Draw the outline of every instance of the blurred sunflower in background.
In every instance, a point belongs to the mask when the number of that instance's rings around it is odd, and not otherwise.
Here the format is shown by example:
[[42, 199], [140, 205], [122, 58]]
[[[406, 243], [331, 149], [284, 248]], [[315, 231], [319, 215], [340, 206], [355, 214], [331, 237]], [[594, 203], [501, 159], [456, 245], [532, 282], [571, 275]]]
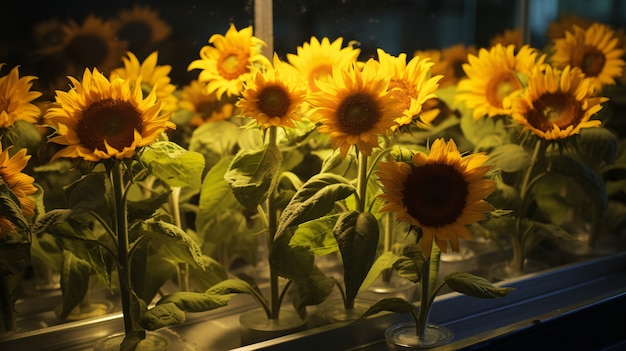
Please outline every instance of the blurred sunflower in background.
[[555, 66], [562, 69], [569, 65], [580, 68], [586, 77], [593, 79], [594, 85], [598, 92], [606, 85], [615, 85], [616, 79], [622, 76], [625, 63], [623, 58], [624, 50], [619, 47], [619, 39], [613, 30], [608, 26], [598, 23], [594, 23], [586, 29], [575, 25], [571, 31], [566, 31], [564, 37], [555, 39], [553, 48], [554, 52], [550, 57], [550, 62]]
[[263, 130], [271, 126], [295, 128], [294, 121], [302, 120], [298, 114], [299, 106], [304, 102], [307, 95], [307, 88], [303, 83], [299, 74], [293, 66], [280, 60], [275, 53], [273, 60], [273, 65], [259, 69], [254, 69], [251, 78], [244, 83], [245, 88], [237, 104], [244, 116], [254, 118]]
[[120, 11], [116, 19], [112, 19], [112, 25], [119, 39], [127, 42], [127, 50], [141, 57], [155, 49], [157, 45], [168, 38], [171, 33], [171, 27], [159, 17], [159, 12], [148, 6], [144, 6], [136, 4], [130, 9], [125, 9]]
[[374, 147], [379, 147], [379, 137], [387, 134], [396, 123], [396, 119], [401, 117], [400, 104], [389, 91], [389, 77], [378, 73], [378, 64], [371, 58], [360, 69], [355, 62], [346, 68], [333, 67], [333, 73], [328, 81], [316, 81], [320, 91], [311, 94], [309, 101], [313, 109], [309, 118], [312, 122], [319, 123], [317, 130], [321, 133], [328, 134], [333, 149], [339, 149], [344, 160], [351, 146], [356, 146], [357, 150], [368, 157]]
[[234, 96], [230, 98], [223, 96], [219, 100], [215, 92], [207, 94], [205, 85], [193, 79], [189, 84], [183, 87], [180, 93], [179, 104], [179, 108], [190, 113], [187, 123], [190, 127], [194, 128], [208, 122], [227, 120], [233, 116], [235, 111], [235, 104], [237, 100]]
[[334, 67], [347, 67], [358, 61], [361, 50], [350, 45], [343, 47], [343, 38], [339, 37], [332, 42], [326, 36], [320, 41], [317, 37], [312, 37], [309, 41], [296, 48], [296, 54], [290, 53], [286, 55], [288, 62], [296, 68], [304, 78], [310, 92], [316, 92], [320, 90], [317, 81], [330, 81]]
[[423, 254], [428, 258], [431, 252], [433, 241], [445, 253], [449, 244], [453, 251], [459, 251], [459, 238], [470, 240], [472, 236], [466, 225], [486, 219], [486, 213], [495, 209], [484, 199], [496, 190], [495, 181], [484, 178], [492, 166], [484, 166], [489, 157], [481, 153], [461, 156], [453, 139], [447, 143], [441, 138], [435, 140], [431, 146], [429, 154], [419, 152], [413, 155], [411, 163], [392, 161], [379, 163], [377, 173], [384, 188], [384, 193], [379, 196], [386, 201], [380, 212], [395, 212], [398, 219], [420, 229], [422, 234], [421, 245]]
[[95, 162], [112, 158], [120, 159], [129, 158], [135, 155], [137, 149], [147, 145], [159, 138], [166, 129], [174, 129], [175, 125], [169, 121], [169, 114], [161, 114], [161, 104], [157, 102], [156, 91], [152, 90], [144, 99], [140, 78], [134, 81], [117, 78], [110, 81], [96, 69], [92, 71], [86, 69], [81, 81], [69, 76], [72, 86], [68, 92], [57, 91], [56, 101], [58, 106], [47, 109], [45, 119], [55, 130], [51, 142], [67, 146], [55, 154], [51, 160], [63, 157], [74, 158], [82, 158], [87, 161]]
[[270, 65], [269, 61], [262, 53], [262, 48], [266, 43], [253, 35], [252, 25], [238, 31], [232, 23], [225, 35], [215, 34], [209, 38], [209, 45], [203, 46], [200, 51], [200, 58], [191, 62], [187, 70], [202, 69], [197, 78], [200, 83], [206, 84], [206, 94], [216, 93], [219, 99], [224, 93], [228, 96], [239, 96], [243, 88], [243, 82], [249, 78], [253, 66], [263, 66]]
[[602, 109], [602, 103], [609, 99], [601, 97], [594, 97], [593, 81], [585, 76], [579, 68], [567, 66], [563, 71], [547, 65], [543, 69], [537, 66], [529, 77], [528, 85], [522, 94], [514, 97], [510, 101], [513, 119], [523, 126], [523, 130], [527, 130], [545, 140], [562, 140], [579, 133], [584, 128], [597, 127], [602, 123], [598, 120], [591, 120], [592, 116]]
[[461, 80], [458, 85], [456, 94], [454, 98], [455, 103], [462, 103], [473, 111], [474, 121], [484, 116], [493, 117], [503, 115], [510, 115], [510, 109], [503, 105], [503, 100], [512, 94], [520, 92], [523, 88], [523, 83], [520, 75], [528, 75], [534, 66], [544, 63], [545, 55], [527, 45], [518, 49], [513, 45], [505, 46], [497, 44], [489, 49], [481, 48], [477, 56], [469, 55], [469, 63], [462, 65], [468, 77]]

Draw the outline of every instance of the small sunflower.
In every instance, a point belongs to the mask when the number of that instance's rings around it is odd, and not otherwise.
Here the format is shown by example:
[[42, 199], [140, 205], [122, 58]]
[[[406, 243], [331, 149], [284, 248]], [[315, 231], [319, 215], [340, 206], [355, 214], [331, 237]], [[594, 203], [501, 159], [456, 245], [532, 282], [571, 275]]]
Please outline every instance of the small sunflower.
[[[33, 185], [34, 181], [33, 177], [21, 172], [27, 165], [30, 156], [26, 154], [26, 149], [21, 149], [11, 157], [9, 153], [10, 147], [4, 150], [0, 147], [0, 182], [6, 184], [15, 195], [19, 201], [21, 206], [23, 215], [29, 216], [34, 214], [35, 202], [28, 196], [37, 192], [37, 188]], [[5, 239], [8, 233], [14, 232], [15, 228], [11, 220], [0, 213], [0, 239]]]
[[493, 37], [490, 41], [490, 45], [493, 46], [497, 44], [500, 44], [506, 47], [506, 46], [513, 45], [517, 48], [523, 47], [524, 41], [522, 30], [518, 28], [519, 29], [508, 29], [504, 30], [504, 32], [497, 35]]
[[240, 99], [236, 105], [241, 108], [243, 115], [256, 119], [258, 124], [264, 129], [273, 126], [296, 128], [294, 121], [301, 120], [297, 113], [300, 106], [305, 100], [308, 90], [301, 80], [298, 72], [290, 64], [281, 61], [275, 53], [273, 60], [273, 65], [266, 67], [262, 70], [254, 69], [252, 78], [244, 83], [245, 88]]
[[207, 95], [205, 85], [193, 79], [189, 84], [183, 87], [180, 95], [179, 106], [180, 108], [191, 112], [191, 117], [188, 124], [192, 127], [197, 127], [207, 122], [227, 120], [233, 116], [235, 109], [235, 99], [222, 96], [222, 98], [218, 99], [215, 92]]
[[361, 69], [354, 63], [346, 68], [334, 67], [330, 81], [318, 81], [319, 92], [313, 93], [309, 100], [313, 110], [309, 118], [313, 122], [320, 123], [317, 128], [319, 132], [329, 134], [330, 139], [333, 149], [339, 149], [344, 159], [351, 146], [355, 145], [359, 151], [365, 155], [370, 155], [373, 148], [379, 146], [378, 137], [387, 134], [396, 123], [396, 119], [403, 116], [398, 107], [399, 103], [388, 90], [389, 82], [389, 77], [377, 73], [377, 64], [371, 59], [365, 63]]
[[575, 14], [570, 13], [568, 14], [561, 14], [557, 20], [550, 22], [546, 31], [546, 37], [551, 40], [565, 37], [565, 32], [573, 30], [574, 26], [577, 26], [586, 29], [591, 26], [593, 22]]
[[126, 42], [117, 39], [115, 31], [110, 21], [105, 21], [93, 15], [89, 15], [82, 24], [82, 26], [71, 20], [63, 26], [64, 33], [62, 49], [64, 57], [68, 60], [69, 70], [69, 75], [75, 75], [79, 74], [86, 68], [96, 68], [102, 72], [108, 72], [117, 66], [126, 49]]
[[138, 53], [143, 52], [147, 52], [153, 49], [155, 45], [168, 38], [171, 32], [171, 27], [159, 17], [159, 13], [148, 6], [142, 6], [136, 3], [132, 9], [127, 9], [120, 11], [116, 20], [113, 20], [113, 26], [118, 38], [127, 42], [129, 51]]
[[546, 140], [555, 140], [564, 139], [578, 133], [583, 128], [597, 127], [602, 123], [598, 120], [589, 119], [602, 108], [602, 103], [608, 99], [600, 97], [593, 97], [593, 83], [590, 79], [585, 77], [580, 69], [568, 66], [562, 71], [547, 65], [544, 69], [536, 68], [529, 77], [528, 86], [523, 93], [511, 99], [513, 119], [522, 125], [525, 130], [529, 130], [536, 135]]
[[483, 48], [479, 50], [478, 56], [469, 55], [469, 63], [462, 65], [468, 77], [459, 82], [456, 95], [454, 99], [455, 103], [463, 103], [469, 108], [473, 109], [473, 118], [476, 120], [484, 116], [493, 117], [500, 115], [510, 115], [510, 110], [503, 105], [503, 100], [512, 94], [520, 92], [523, 88], [520, 76], [529, 74], [533, 67], [543, 63], [546, 55], [539, 55], [537, 50], [526, 45], [522, 47], [515, 53], [516, 48], [514, 45], [504, 46], [497, 44], [488, 50]]
[[158, 57], [158, 52], [152, 52], [141, 64], [133, 53], [127, 51], [127, 56], [122, 58], [125, 67], [114, 69], [110, 75], [110, 79], [120, 78], [134, 82], [141, 77], [141, 85], [144, 96], [148, 95], [150, 91], [155, 90], [157, 101], [161, 102], [164, 111], [169, 112], [174, 111], [177, 107], [177, 99], [174, 93], [177, 87], [170, 83], [170, 79], [169, 75], [172, 68], [170, 65], [157, 65]]
[[56, 100], [59, 106], [48, 109], [45, 118], [56, 131], [56, 135], [49, 141], [66, 146], [53, 156], [53, 160], [62, 157], [76, 158], [80, 157], [87, 161], [95, 162], [109, 158], [123, 159], [133, 157], [137, 148], [145, 146], [156, 140], [168, 128], [174, 129], [175, 125], [169, 121], [169, 114], [161, 114], [161, 106], [156, 100], [156, 95], [154, 90], [144, 98], [141, 89], [141, 80], [132, 81], [119, 78], [110, 81], [95, 68], [92, 73], [86, 68], [81, 82], [72, 77], [68, 77], [74, 87], [67, 92], [57, 91]]
[[[13, 67], [7, 76], [0, 77], [0, 129], [11, 127], [18, 120], [24, 120], [31, 123], [37, 123], [40, 115], [40, 110], [32, 101], [43, 95], [39, 92], [30, 90], [34, 81], [38, 77], [30, 76], [19, 77], [19, 67]], [[5, 65], [0, 64], [0, 69]]]
[[346, 67], [356, 62], [361, 51], [351, 45], [343, 47], [343, 38], [339, 37], [331, 43], [329, 38], [325, 37], [320, 41], [314, 36], [310, 40], [297, 48], [296, 54], [287, 53], [287, 60], [291, 64], [301, 73], [308, 85], [309, 91], [314, 92], [319, 91], [317, 81], [329, 81], [335, 67]]
[[622, 75], [625, 63], [623, 59], [624, 51], [618, 47], [619, 39], [613, 30], [607, 26], [596, 22], [586, 29], [574, 25], [573, 31], [567, 31], [564, 38], [559, 38], [554, 41], [554, 53], [551, 58], [551, 63], [555, 66], [562, 69], [568, 65], [580, 68], [586, 77], [592, 78], [596, 89], [601, 90], [603, 86], [615, 84], [615, 79]]
[[206, 83], [207, 95], [216, 92], [219, 99], [225, 93], [229, 96], [239, 96], [243, 88], [243, 81], [249, 78], [252, 67], [270, 65], [269, 61], [261, 52], [262, 47], [266, 45], [265, 42], [253, 35], [252, 25], [238, 31], [232, 23], [225, 35], [216, 34], [210, 37], [209, 41], [210, 45], [204, 46], [200, 51], [200, 59], [192, 61], [187, 70], [202, 69], [197, 79], [202, 83]]
[[425, 256], [430, 256], [433, 240], [442, 251], [446, 253], [448, 242], [454, 251], [459, 251], [459, 238], [471, 240], [471, 235], [466, 226], [486, 218], [486, 213], [495, 209], [483, 199], [495, 191], [496, 187], [494, 180], [484, 178], [491, 166], [483, 166], [488, 158], [484, 153], [461, 156], [453, 139], [447, 143], [442, 139], [438, 139], [433, 142], [429, 155], [418, 151], [412, 158], [412, 163], [397, 162], [393, 160], [379, 163], [378, 175], [384, 188], [384, 193], [379, 196], [387, 202], [381, 209], [382, 212], [393, 212], [397, 214], [397, 220], [405, 222], [422, 230], [421, 246]]
[[430, 99], [436, 98], [435, 92], [438, 87], [438, 82], [442, 76], [430, 77], [430, 70], [433, 65], [432, 61], [415, 56], [407, 63], [407, 55], [403, 53], [396, 57], [389, 54], [378, 48], [379, 74], [390, 76], [389, 91], [400, 102], [399, 111], [403, 115], [396, 120], [398, 127], [411, 124], [414, 120], [417, 126], [424, 128], [427, 127], [436, 115], [432, 114], [422, 115], [424, 104]]

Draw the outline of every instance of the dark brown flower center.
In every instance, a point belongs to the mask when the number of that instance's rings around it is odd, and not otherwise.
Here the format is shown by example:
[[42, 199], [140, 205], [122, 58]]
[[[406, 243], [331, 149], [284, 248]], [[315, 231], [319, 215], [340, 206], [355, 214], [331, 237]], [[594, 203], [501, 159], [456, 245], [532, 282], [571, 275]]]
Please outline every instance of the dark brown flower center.
[[117, 34], [118, 34], [119, 39], [126, 41], [128, 44], [128, 50], [132, 52], [140, 52], [147, 48], [147, 47], [152, 41], [152, 29], [150, 25], [144, 21], [131, 21], [124, 24], [120, 29]]
[[257, 106], [260, 112], [267, 114], [270, 117], [282, 117], [286, 115], [289, 110], [291, 102], [288, 92], [287, 93], [283, 87], [276, 85], [264, 87], [258, 94], [257, 99]]
[[346, 97], [339, 105], [336, 112], [339, 127], [342, 132], [352, 135], [357, 135], [367, 131], [372, 130], [381, 117], [381, 112], [377, 103], [373, 97], [365, 93], [359, 92]]
[[535, 128], [544, 132], [552, 130], [554, 123], [561, 129], [564, 129], [570, 126], [577, 126], [580, 122], [583, 116], [581, 104], [570, 95], [561, 93], [551, 93], [543, 95], [533, 103], [533, 108], [528, 112], [526, 117], [529, 124]]
[[580, 53], [576, 54], [572, 61], [573, 65], [580, 68], [586, 76], [591, 77], [595, 77], [599, 76], [602, 71], [604, 67], [606, 62], [606, 58], [604, 54], [595, 47], [587, 47], [582, 49]]
[[135, 130], [141, 132], [142, 126], [142, 119], [141, 114], [129, 101], [111, 99], [109, 98], [94, 103], [87, 109], [83, 112], [83, 116], [76, 128], [76, 132], [83, 145], [92, 150], [106, 150], [104, 140], [111, 146], [119, 150], [132, 145]]
[[65, 50], [67, 57], [79, 67], [87, 67], [91, 68], [101, 66], [101, 63], [104, 61], [108, 54], [108, 46], [101, 36], [93, 35], [77, 35], [68, 45]]
[[413, 168], [413, 172], [407, 178], [403, 192], [403, 202], [409, 215], [418, 220], [421, 225], [432, 227], [441, 227], [455, 222], [462, 213], [466, 205], [466, 200], [469, 193], [468, 184], [463, 177], [453, 166], [439, 163], [435, 163]]

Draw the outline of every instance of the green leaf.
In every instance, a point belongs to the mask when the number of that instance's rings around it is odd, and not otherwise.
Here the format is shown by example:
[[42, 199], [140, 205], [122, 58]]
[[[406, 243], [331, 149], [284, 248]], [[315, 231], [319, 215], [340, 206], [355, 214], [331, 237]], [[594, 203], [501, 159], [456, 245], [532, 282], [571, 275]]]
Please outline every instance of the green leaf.
[[363, 291], [373, 284], [374, 282], [382, 272], [388, 269], [391, 269], [401, 257], [395, 253], [391, 251], [387, 251], [382, 254], [378, 256], [370, 269], [359, 290], [359, 292]]
[[617, 152], [618, 142], [616, 135], [607, 128], [599, 127], [601, 128], [582, 128], [575, 142], [576, 155], [585, 163], [589, 165], [593, 168], [600, 167], [602, 163], [609, 164], [613, 164], [615, 161]]
[[218, 215], [229, 209], [235, 208], [239, 205], [233, 194], [231, 187], [224, 179], [224, 175], [229, 166], [232, 161], [232, 157], [226, 157], [218, 162], [215, 166], [211, 168], [204, 178], [200, 192], [200, 196], [198, 206], [198, 212], [196, 218], [196, 226], [199, 236], [204, 237], [203, 233], [212, 229], [207, 227], [207, 223], [209, 223]]
[[216, 121], [209, 123], [204, 123], [193, 131], [189, 145], [189, 150], [200, 153], [205, 159], [206, 169], [210, 169], [224, 158], [234, 153], [239, 136], [242, 130], [239, 126], [229, 121]]
[[510, 292], [516, 289], [509, 287], [499, 287], [495, 286], [487, 280], [481, 277], [465, 272], [455, 272], [447, 275], [444, 279], [445, 283], [453, 290], [466, 295], [479, 298], [498, 298], [506, 296]]
[[307, 247], [314, 255], [321, 256], [336, 252], [338, 249], [337, 242], [333, 234], [333, 228], [339, 218], [339, 214], [326, 216], [300, 224], [296, 229], [289, 243], [289, 247], [297, 247], [295, 246]]
[[69, 206], [75, 213], [93, 211], [100, 214], [107, 213], [105, 178], [105, 174], [101, 172], [92, 171], [65, 187], [65, 193], [69, 202]]
[[530, 156], [526, 150], [521, 146], [517, 144], [506, 144], [494, 148], [489, 155], [489, 159], [487, 163], [491, 164], [505, 172], [516, 172], [526, 168], [530, 165]]
[[270, 192], [274, 190], [278, 176], [281, 162], [281, 153], [277, 146], [273, 144], [268, 144], [262, 150], [252, 151], [241, 150], [235, 157], [223, 177], [231, 187], [236, 199], [245, 207], [250, 210], [256, 210], [257, 206], [266, 200]]
[[15, 227], [23, 232], [28, 233], [30, 230], [28, 222], [22, 211], [20, 200], [13, 192], [4, 181], [0, 181], [0, 214], [11, 222]]
[[136, 220], [141, 220], [150, 218], [159, 208], [169, 200], [169, 196], [172, 191], [166, 191], [155, 196], [151, 196], [138, 201], [127, 201], [128, 208], [127, 213], [129, 223], [132, 223]]
[[280, 216], [276, 237], [280, 237], [287, 228], [324, 216], [332, 210], [336, 201], [344, 199], [357, 191], [345, 178], [331, 173], [325, 173], [313, 176], [298, 190]]
[[365, 312], [358, 318], [361, 319], [376, 314], [383, 311], [387, 311], [400, 314], [408, 314], [413, 312], [417, 307], [410, 302], [402, 298], [394, 297], [389, 298], [385, 298], [380, 300], [373, 305]]
[[173, 142], [167, 141], [157, 141], [152, 143], [141, 151], [140, 160], [147, 166], [150, 173], [171, 187], [198, 187], [200, 186], [205, 160], [202, 154], [187, 150]]
[[550, 158], [551, 166], [551, 172], [563, 175], [575, 180], [584, 189], [586, 194], [590, 200], [594, 202], [598, 209], [602, 212], [608, 207], [608, 198], [603, 179], [592, 169], [574, 157], [563, 155], [561, 156], [555, 156]]
[[204, 267], [204, 261], [202, 257], [202, 252], [198, 244], [183, 230], [179, 227], [173, 224], [161, 221], [152, 221], [145, 224], [144, 229], [153, 245], [159, 250], [163, 258], [168, 259], [174, 262], [180, 262], [198, 265], [200, 267]]
[[50, 226], [60, 222], [64, 222], [72, 213], [72, 210], [66, 209], [54, 209], [49, 211], [48, 211], [38, 220], [34, 223], [32, 227], [32, 231], [33, 235], [40, 235], [46, 232]]
[[199, 269], [194, 266], [190, 266], [189, 275], [190, 282], [193, 288], [197, 291], [204, 291], [221, 282], [228, 278], [228, 273], [224, 267], [216, 260], [209, 256], [203, 255], [202, 257], [205, 269]]
[[59, 318], [63, 320], [69, 315], [76, 306], [78, 306], [88, 292], [91, 268], [88, 262], [77, 257], [68, 250], [63, 250], [63, 260], [60, 283], [61, 285], [63, 307]]
[[172, 262], [164, 259], [159, 255], [153, 253], [152, 247], [138, 247], [133, 252], [131, 264], [131, 280], [133, 289], [140, 298], [145, 301], [152, 301], [158, 292], [166, 282], [173, 279], [176, 275], [176, 267]]
[[348, 303], [353, 302], [375, 259], [379, 236], [379, 227], [376, 219], [370, 212], [363, 212], [351, 211], [343, 214], [338, 220], [333, 230], [343, 260], [344, 276], [344, 280], [346, 291], [346, 299]]
[[229, 303], [231, 296], [205, 293], [191, 292], [175, 292], [164, 297], [152, 308], [145, 313], [141, 321], [141, 325], [148, 330], [154, 330], [183, 323], [186, 318], [185, 312], [202, 312], [211, 310], [225, 306]]
[[400, 257], [394, 265], [395, 268], [399, 275], [409, 280], [414, 283], [420, 282], [422, 269], [424, 262], [424, 258], [420, 246], [417, 244], [411, 244], [403, 247], [402, 253]]

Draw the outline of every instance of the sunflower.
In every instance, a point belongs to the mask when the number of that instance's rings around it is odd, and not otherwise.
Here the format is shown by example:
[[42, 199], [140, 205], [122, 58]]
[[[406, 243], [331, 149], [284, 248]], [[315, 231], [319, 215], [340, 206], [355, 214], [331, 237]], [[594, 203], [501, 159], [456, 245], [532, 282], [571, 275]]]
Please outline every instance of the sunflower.
[[523, 47], [524, 41], [522, 30], [518, 28], [519, 29], [507, 29], [502, 33], [495, 36], [490, 40], [490, 45], [493, 46], [497, 44], [500, 44], [504, 46], [513, 45], [517, 48]]
[[120, 78], [128, 80], [132, 83], [141, 77], [141, 86], [145, 97], [151, 90], [155, 89], [157, 101], [161, 102], [164, 111], [169, 112], [174, 111], [177, 107], [177, 99], [174, 93], [177, 87], [170, 83], [170, 79], [169, 74], [172, 67], [168, 65], [157, 65], [158, 57], [158, 52], [152, 52], [141, 64], [133, 53], [127, 51], [127, 56], [123, 58], [124, 67], [115, 69], [110, 73], [110, 79]]
[[81, 82], [72, 77], [68, 77], [74, 87], [67, 92], [57, 91], [56, 100], [59, 106], [48, 109], [45, 118], [56, 131], [50, 141], [67, 146], [56, 153], [52, 159], [63, 157], [80, 158], [93, 162], [112, 158], [121, 159], [133, 157], [137, 148], [145, 146], [157, 139], [168, 128], [174, 129], [175, 125], [169, 121], [169, 114], [161, 114], [161, 106], [156, 100], [156, 94], [153, 89], [144, 99], [141, 89], [141, 80], [131, 81], [118, 78], [110, 81], [95, 68], [92, 73], [86, 68]]
[[591, 79], [585, 77], [580, 69], [568, 66], [562, 71], [547, 65], [544, 69], [537, 67], [532, 73], [529, 78], [528, 86], [522, 94], [511, 99], [513, 119], [536, 135], [546, 140], [555, 140], [564, 139], [577, 133], [584, 128], [597, 127], [602, 123], [598, 120], [589, 119], [602, 108], [602, 103], [608, 99], [600, 97], [593, 97], [593, 83]]
[[388, 162], [380, 162], [377, 173], [384, 188], [384, 193], [379, 196], [387, 202], [381, 209], [381, 212], [395, 212], [398, 220], [420, 228], [423, 234], [421, 244], [424, 255], [428, 257], [431, 251], [433, 240], [443, 252], [447, 251], [448, 242], [454, 251], [459, 251], [459, 238], [471, 240], [471, 235], [466, 225], [485, 219], [486, 213], [495, 209], [483, 199], [495, 191], [496, 186], [494, 181], [483, 177], [491, 168], [483, 165], [489, 158], [483, 153], [467, 155], [462, 157], [453, 139], [447, 143], [442, 139], [438, 139], [433, 142], [429, 155], [418, 151], [412, 158], [412, 163], [397, 162], [393, 159]]
[[[41, 96], [41, 92], [31, 91], [32, 83], [38, 77], [30, 76], [19, 77], [19, 69], [16, 65], [6, 76], [0, 77], [0, 128], [4, 129], [13, 126], [16, 120], [24, 120], [31, 123], [37, 123], [40, 112], [39, 108], [31, 102]], [[0, 69], [5, 65], [0, 64]]]
[[564, 37], [567, 31], [572, 31], [575, 25], [576, 26], [586, 29], [591, 26], [593, 22], [575, 14], [570, 13], [568, 14], [561, 14], [557, 20], [550, 22], [546, 31], [546, 37], [551, 40], [560, 38]]
[[238, 31], [232, 23], [225, 35], [216, 34], [210, 37], [209, 43], [214, 45], [203, 46], [200, 52], [200, 59], [192, 61], [187, 70], [202, 69], [197, 79], [202, 83], [206, 83], [207, 95], [216, 92], [219, 99], [225, 93], [229, 96], [239, 96], [243, 88], [243, 81], [249, 78], [252, 67], [270, 65], [269, 61], [261, 52], [262, 47], [266, 45], [264, 41], [252, 35], [252, 25]]
[[463, 103], [469, 108], [473, 109], [473, 118], [476, 120], [484, 116], [493, 117], [500, 115], [510, 115], [510, 110], [504, 107], [502, 102], [507, 96], [520, 92], [523, 87], [519, 76], [529, 74], [533, 67], [543, 63], [546, 55], [539, 55], [537, 50], [526, 45], [522, 47], [515, 54], [515, 45], [504, 46], [497, 44], [488, 50], [483, 48], [479, 50], [478, 56], [469, 55], [469, 63], [462, 65], [468, 77], [459, 82], [454, 101], [456, 103]]
[[275, 53], [273, 59], [273, 65], [264, 68], [264, 70], [255, 69], [250, 80], [244, 83], [245, 88], [240, 99], [236, 105], [242, 109], [242, 115], [256, 119], [258, 124], [264, 129], [273, 126], [296, 128], [294, 121], [301, 120], [297, 113], [300, 106], [305, 100], [308, 90], [301, 80], [299, 74], [293, 66], [280, 60]]
[[180, 95], [179, 106], [182, 109], [191, 112], [191, 117], [188, 124], [192, 127], [197, 127], [207, 122], [227, 120], [233, 116], [235, 109], [235, 99], [222, 96], [222, 98], [218, 99], [215, 92], [207, 95], [205, 85], [193, 79], [189, 84], [183, 87]]
[[93, 15], [89, 15], [84, 21], [81, 27], [75, 21], [70, 21], [63, 26], [64, 34], [62, 48], [63, 56], [67, 59], [69, 67], [69, 75], [75, 75], [79, 74], [86, 68], [96, 68], [102, 72], [110, 72], [110, 70], [117, 66], [126, 49], [126, 42], [117, 39], [115, 31], [110, 21], [105, 21]]
[[625, 63], [622, 57], [624, 54], [624, 50], [618, 48], [619, 39], [613, 30], [607, 26], [599, 23], [594, 23], [587, 30], [574, 25], [573, 31], [567, 31], [564, 38], [559, 38], [554, 41], [554, 53], [550, 59], [552, 64], [557, 67], [562, 69], [568, 65], [580, 68], [586, 77], [592, 78], [596, 89], [601, 90], [603, 86], [615, 84], [615, 79], [621, 76]]
[[117, 19], [111, 21], [118, 38], [127, 42], [129, 51], [139, 53], [144, 52], [148, 52], [153, 49], [155, 45], [169, 37], [171, 30], [170, 26], [159, 17], [159, 13], [148, 6], [142, 6], [136, 3], [132, 9], [127, 9], [120, 11]]
[[430, 77], [430, 70], [433, 65], [432, 61], [415, 56], [407, 63], [407, 55], [403, 53], [396, 57], [384, 52], [382, 49], [378, 49], [379, 74], [390, 77], [389, 90], [394, 97], [400, 102], [398, 112], [402, 112], [402, 116], [396, 120], [398, 127], [412, 123], [414, 120], [418, 127], [426, 128], [430, 123], [432, 118], [437, 116], [433, 114], [422, 115], [424, 104], [430, 99], [436, 98], [435, 92], [438, 87], [438, 82], [442, 76]]
[[[21, 149], [11, 157], [9, 153], [10, 148], [3, 150], [0, 145], [0, 183], [6, 184], [18, 199], [24, 216], [34, 215], [35, 201], [28, 196], [37, 192], [37, 188], [33, 185], [34, 179], [30, 176], [21, 172], [27, 165], [30, 156], [26, 155], [26, 149]], [[0, 213], [0, 239], [5, 239], [7, 235], [15, 230], [14, 226], [10, 219]]]
[[333, 67], [333, 73], [329, 81], [317, 81], [320, 91], [312, 94], [309, 101], [313, 109], [309, 118], [312, 122], [321, 123], [317, 128], [319, 132], [329, 134], [330, 139], [333, 149], [339, 149], [344, 159], [351, 146], [355, 145], [358, 151], [366, 155], [370, 155], [373, 148], [379, 146], [378, 137], [389, 132], [396, 123], [396, 119], [402, 116], [399, 107], [399, 103], [388, 90], [389, 82], [389, 77], [377, 73], [378, 64], [371, 58], [365, 63], [361, 69], [354, 63], [346, 68]]
[[343, 38], [339, 37], [331, 43], [329, 38], [325, 37], [320, 41], [314, 36], [310, 40], [297, 48], [296, 54], [289, 53], [286, 55], [288, 62], [294, 66], [302, 75], [308, 84], [309, 92], [315, 92], [319, 91], [317, 81], [325, 81], [330, 80], [334, 67], [346, 67], [356, 62], [361, 51], [351, 45], [343, 47]]

